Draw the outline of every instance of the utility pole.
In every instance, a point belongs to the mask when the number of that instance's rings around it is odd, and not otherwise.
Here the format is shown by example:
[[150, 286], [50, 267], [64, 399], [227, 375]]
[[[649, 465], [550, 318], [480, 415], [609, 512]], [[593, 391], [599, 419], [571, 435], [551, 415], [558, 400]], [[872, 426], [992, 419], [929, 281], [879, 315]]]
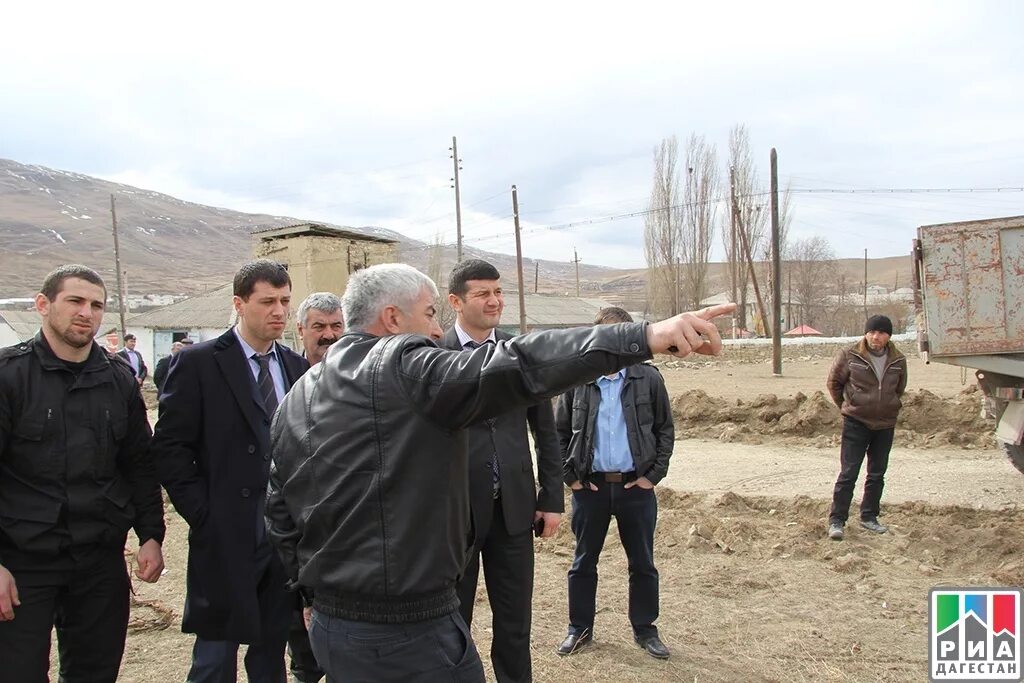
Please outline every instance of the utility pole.
[[781, 233], [779, 217], [777, 153], [773, 147], [770, 153], [771, 225], [772, 247], [772, 303], [773, 375], [782, 376], [781, 321]]
[[863, 301], [865, 319], [867, 319], [868, 314], [867, 299], [868, 277], [868, 251], [865, 247], [864, 254], [864, 278]]
[[787, 268], [788, 289], [787, 298], [787, 312], [786, 317], [788, 326], [792, 327], [793, 318], [792, 313], [792, 266]]
[[577, 253], [575, 246], [574, 249], [574, 260], [576, 271], [576, 296], [578, 299], [580, 295], [579, 274], [579, 264], [580, 260]]
[[520, 333], [524, 335], [527, 331], [525, 304], [524, 282], [522, 249], [521, 247], [520, 226], [516, 185], [512, 185], [511, 189], [512, 195], [516, 251], [518, 284], [520, 329]]
[[[734, 303], [739, 301], [737, 294], [737, 264], [738, 260], [737, 247], [737, 225], [736, 218], [738, 211], [736, 199], [734, 177], [734, 168], [730, 167], [729, 171], [730, 191], [730, 231], [731, 247], [729, 263], [731, 294], [731, 299]], [[732, 317], [732, 324], [733, 338], [735, 339], [737, 335], [736, 314], [734, 313]]]
[[680, 291], [680, 284], [679, 271], [683, 266], [683, 259], [677, 257], [676, 262], [676, 312], [678, 313], [682, 311], [681, 303], [683, 299], [682, 294]]
[[456, 137], [453, 136], [450, 150], [452, 151], [453, 167], [452, 187], [454, 188], [455, 192], [457, 239], [457, 252], [456, 263], [462, 262], [463, 248], [460, 195], [459, 172], [461, 169], [461, 159], [458, 158]]
[[114, 194], [112, 192], [110, 196], [115, 262], [115, 272], [119, 303], [119, 310], [121, 337], [122, 345], [126, 330], [125, 313], [126, 307], [124, 287], [120, 257], [118, 231], [116, 215], [115, 200]]
[[534, 287], [535, 294], [539, 292], [539, 261], [535, 261], [535, 289]]

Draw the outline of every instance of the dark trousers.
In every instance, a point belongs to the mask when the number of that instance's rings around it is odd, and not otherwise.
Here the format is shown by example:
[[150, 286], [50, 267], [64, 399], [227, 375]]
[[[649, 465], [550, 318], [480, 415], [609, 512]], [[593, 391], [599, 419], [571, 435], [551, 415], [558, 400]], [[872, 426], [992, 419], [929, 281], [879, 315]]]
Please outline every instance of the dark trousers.
[[841, 470], [834, 487], [833, 502], [830, 514], [830, 523], [835, 522], [843, 524], [847, 521], [855, 486], [862, 463], [867, 455], [867, 472], [860, 512], [861, 520], [872, 520], [878, 517], [884, 485], [884, 479], [894, 435], [894, 428], [873, 430], [854, 418], [844, 416], [841, 445]]
[[657, 635], [656, 620], [659, 613], [659, 576], [654, 564], [653, 553], [657, 511], [657, 500], [653, 489], [642, 489], [637, 486], [626, 489], [623, 483], [596, 481], [597, 491], [586, 488], [573, 491], [572, 529], [576, 538], [575, 558], [568, 574], [569, 633], [582, 634], [584, 630], [592, 632], [595, 618], [598, 575], [597, 567], [612, 515], [617, 521], [619, 536], [627, 557], [629, 575], [628, 612], [635, 638], [645, 638]]
[[514, 536], [508, 534], [500, 500], [495, 500], [489, 528], [482, 530], [483, 542], [474, 552], [462, 579], [457, 586], [461, 616], [468, 626], [472, 623], [475, 598], [482, 556], [485, 582], [492, 615], [492, 630], [491, 661], [498, 683], [527, 682], [532, 680], [530, 641], [534, 562], [534, 550], [532, 528]]
[[[258, 587], [261, 617], [264, 632], [281, 632], [281, 638], [248, 645], [244, 661], [247, 678], [250, 683], [285, 683], [286, 679], [284, 656], [286, 641], [286, 629], [270, 629], [267, 625], [279, 619], [282, 627], [290, 615], [294, 597], [279, 587], [280, 574], [272, 570], [271, 561], [273, 550], [264, 540], [257, 549], [257, 572], [261, 577]], [[235, 683], [237, 678], [237, 654], [239, 646], [237, 642], [209, 640], [197, 637], [193, 650], [192, 664], [187, 677], [187, 683]]]
[[398, 624], [384, 624], [350, 621], [329, 616], [314, 609], [310, 633], [310, 641], [317, 660], [330, 680], [339, 683], [433, 683], [452, 681], [463, 683], [484, 683], [483, 667], [467, 626], [458, 613], [426, 621]]
[[122, 546], [92, 552], [74, 562], [74, 568], [67, 572], [40, 572], [11, 570], [18, 588], [21, 605], [15, 608], [15, 620], [0, 623], [0, 680], [21, 683], [45, 683], [48, 679], [51, 632], [56, 626], [61, 683], [113, 683], [117, 678], [123, 654], [129, 614], [130, 586]]
[[324, 673], [317, 664], [310, 645], [308, 633], [303, 618], [302, 600], [296, 595], [296, 606], [292, 613], [288, 636], [288, 651], [290, 658], [290, 671], [293, 677], [301, 683], [317, 683], [324, 678]]

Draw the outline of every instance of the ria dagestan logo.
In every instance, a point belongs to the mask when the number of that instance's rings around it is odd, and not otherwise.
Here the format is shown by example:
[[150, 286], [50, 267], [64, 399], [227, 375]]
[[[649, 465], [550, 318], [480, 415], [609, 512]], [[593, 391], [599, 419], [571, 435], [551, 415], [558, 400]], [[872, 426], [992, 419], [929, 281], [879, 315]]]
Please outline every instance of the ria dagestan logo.
[[983, 588], [945, 589], [934, 588], [930, 591], [929, 626], [929, 680], [934, 681], [1021, 681], [1023, 677], [1021, 656], [1021, 617], [1022, 590], [1014, 588]]

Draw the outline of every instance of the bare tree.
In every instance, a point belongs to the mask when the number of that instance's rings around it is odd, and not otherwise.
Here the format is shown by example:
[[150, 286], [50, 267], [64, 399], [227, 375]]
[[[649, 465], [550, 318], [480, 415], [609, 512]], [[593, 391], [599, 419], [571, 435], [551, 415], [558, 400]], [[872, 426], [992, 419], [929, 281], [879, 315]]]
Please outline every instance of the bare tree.
[[441, 233], [437, 233], [428, 251], [427, 274], [434, 282], [438, 289], [439, 295], [436, 310], [436, 319], [443, 330], [447, 330], [454, 323], [456, 315], [447, 298], [448, 283], [444, 273], [443, 265], [444, 247]]
[[717, 208], [717, 194], [719, 185], [718, 170], [715, 146], [707, 144], [704, 136], [690, 135], [686, 150], [687, 181], [685, 186], [684, 203], [685, 207], [681, 239], [681, 257], [686, 266], [683, 278], [687, 305], [696, 310], [707, 295], [707, 284], [708, 266], [714, 234]]
[[[732, 218], [735, 223], [737, 232], [745, 235], [752, 259], [756, 258], [763, 250], [762, 242], [765, 237], [765, 227], [769, 212], [766, 205], [766, 195], [761, 191], [757, 168], [750, 150], [749, 133], [745, 125], [738, 124], [730, 131], [729, 146], [729, 163], [732, 182], [731, 194], [736, 198]], [[737, 271], [738, 323], [741, 328], [747, 327], [746, 315], [747, 287], [753, 274], [744, 254], [742, 238], [738, 236], [734, 249], [731, 236], [727, 241], [726, 249], [730, 264]]]
[[828, 295], [829, 285], [836, 270], [834, 251], [826, 238], [818, 235], [793, 241], [790, 251], [790, 266], [792, 270], [793, 293], [800, 305], [803, 312], [802, 316], [804, 324], [814, 326], [824, 311], [825, 304], [829, 299]]
[[674, 315], [680, 311], [677, 279], [681, 250], [682, 210], [680, 199], [680, 182], [677, 166], [677, 141], [674, 136], [663, 140], [654, 151], [654, 175], [644, 232], [644, 248], [648, 271], [647, 284], [648, 310], [659, 315]]

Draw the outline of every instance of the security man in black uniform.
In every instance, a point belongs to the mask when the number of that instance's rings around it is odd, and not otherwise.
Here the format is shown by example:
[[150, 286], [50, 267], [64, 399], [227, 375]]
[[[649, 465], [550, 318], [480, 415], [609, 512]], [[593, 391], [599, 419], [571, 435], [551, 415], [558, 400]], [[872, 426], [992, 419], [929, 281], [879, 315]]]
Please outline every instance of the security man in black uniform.
[[164, 568], [161, 547], [165, 529], [160, 488], [149, 454], [151, 432], [139, 388], [130, 365], [102, 349], [94, 340], [105, 308], [106, 290], [100, 275], [83, 265], [63, 265], [48, 275], [35, 301], [43, 325], [33, 340], [0, 350], [0, 679], [28, 683], [47, 681], [51, 631], [56, 625], [61, 681], [115, 682], [124, 650], [129, 612], [130, 581], [123, 555], [128, 530], [134, 527], [139, 541], [137, 577], [155, 583]]

